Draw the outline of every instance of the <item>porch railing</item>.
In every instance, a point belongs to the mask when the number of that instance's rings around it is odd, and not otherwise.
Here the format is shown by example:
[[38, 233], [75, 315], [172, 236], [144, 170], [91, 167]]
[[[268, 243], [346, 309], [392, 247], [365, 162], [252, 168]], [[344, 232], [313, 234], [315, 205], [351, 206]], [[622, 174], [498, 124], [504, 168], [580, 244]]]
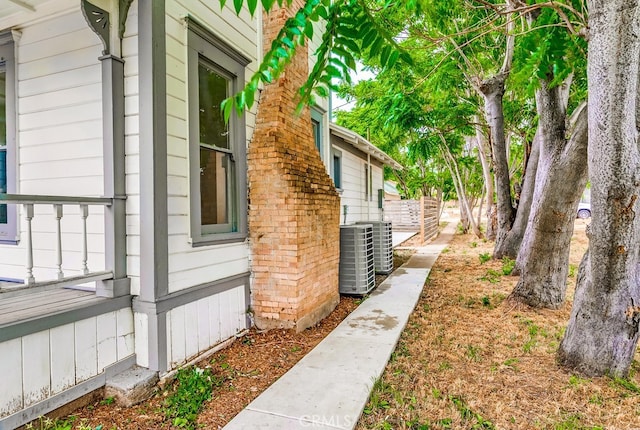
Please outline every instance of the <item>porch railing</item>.
[[[24, 285], [10, 288], [10, 292], [28, 288], [30, 290], [37, 287], [50, 288], [81, 284], [87, 282], [108, 280], [113, 278], [112, 270], [96, 271], [91, 271], [88, 262], [88, 243], [87, 222], [90, 206], [102, 206], [108, 209], [113, 205], [115, 199], [106, 197], [78, 197], [8, 194], [0, 193], [0, 204], [22, 204], [25, 223], [24, 237], [20, 241], [24, 241], [25, 257], [25, 266]], [[53, 215], [55, 219], [55, 279], [36, 279], [34, 275], [34, 261], [33, 254], [34, 246], [32, 228], [32, 224], [35, 214], [34, 207], [40, 205], [53, 207]], [[65, 207], [78, 207], [81, 221], [81, 267], [73, 269], [76, 274], [70, 276], [66, 276], [63, 269], [63, 232], [61, 226]], [[0, 289], [0, 293], [5, 292]]]

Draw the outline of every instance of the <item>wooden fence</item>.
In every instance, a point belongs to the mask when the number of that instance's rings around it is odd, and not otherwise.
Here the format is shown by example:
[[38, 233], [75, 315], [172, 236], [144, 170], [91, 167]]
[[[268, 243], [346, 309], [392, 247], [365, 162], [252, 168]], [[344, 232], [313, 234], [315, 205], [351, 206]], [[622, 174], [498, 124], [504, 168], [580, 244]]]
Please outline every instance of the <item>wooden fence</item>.
[[435, 237], [438, 232], [438, 203], [436, 199], [423, 197], [419, 200], [385, 200], [384, 207], [384, 217], [385, 221], [391, 221], [393, 230], [398, 231], [415, 231], [420, 233], [421, 242], [423, 243]]

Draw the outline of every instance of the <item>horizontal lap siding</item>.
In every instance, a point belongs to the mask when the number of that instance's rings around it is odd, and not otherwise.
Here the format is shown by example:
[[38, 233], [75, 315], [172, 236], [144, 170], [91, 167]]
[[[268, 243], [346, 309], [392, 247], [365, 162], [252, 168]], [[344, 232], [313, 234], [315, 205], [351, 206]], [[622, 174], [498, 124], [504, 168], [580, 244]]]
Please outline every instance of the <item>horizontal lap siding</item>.
[[[17, 43], [18, 133], [18, 192], [24, 194], [86, 196], [100, 196], [104, 194], [103, 177], [101, 66], [98, 58], [103, 50], [98, 38], [88, 27], [79, 8], [67, 9], [70, 2], [60, 0], [58, 9], [67, 11], [27, 24], [20, 25], [21, 36]], [[55, 221], [52, 205], [35, 206], [35, 217], [33, 221], [34, 273], [37, 281], [55, 278]], [[78, 207], [65, 206], [62, 222], [63, 270], [66, 275], [81, 274], [81, 221]], [[88, 220], [89, 244], [89, 269], [104, 270], [103, 207], [91, 208]], [[25, 244], [22, 240], [19, 245], [0, 245], [0, 276], [14, 278], [25, 277]], [[21, 206], [18, 212], [21, 239], [25, 237], [26, 225]]]
[[[348, 205], [347, 224], [366, 219], [364, 172], [365, 161], [348, 151], [342, 149], [342, 185], [343, 191], [341, 197], [341, 209], [344, 210], [344, 206]], [[344, 223], [344, 213], [342, 211], [341, 222]]]
[[[190, 243], [189, 192], [187, 69], [187, 30], [183, 19], [187, 14], [204, 25], [220, 38], [249, 58], [257, 59], [257, 20], [250, 18], [247, 11], [243, 11], [239, 18], [228, 5], [221, 11], [218, 4], [207, 1], [189, 1], [168, 0], [166, 4], [167, 16], [166, 22], [167, 42], [167, 79], [168, 185], [169, 277], [169, 291], [173, 292], [186, 289], [193, 286], [222, 279], [249, 271], [249, 249], [245, 243], [199, 247], [193, 248]], [[255, 112], [247, 113], [247, 143], [251, 138], [255, 121]], [[248, 81], [256, 66], [255, 62], [247, 67], [246, 77]]]
[[[342, 153], [342, 182], [341, 205], [341, 215], [340, 220], [342, 224], [350, 224], [360, 221], [376, 221], [381, 220], [381, 212], [378, 206], [377, 195], [378, 189], [383, 188], [383, 173], [382, 164], [371, 156], [370, 164], [372, 171], [371, 179], [372, 183], [371, 191], [373, 195], [370, 199], [366, 199], [365, 167], [368, 163], [369, 157], [365, 154], [339, 138], [332, 137], [332, 146]], [[344, 205], [347, 205], [347, 216], [345, 223], [344, 210]]]
[[247, 328], [246, 319], [246, 289], [244, 284], [215, 295], [175, 308], [168, 312], [167, 319], [168, 367], [171, 369], [204, 352], [213, 346]]
[[140, 294], [140, 163], [139, 148], [139, 115], [138, 36], [138, 2], [134, 1], [129, 9], [122, 46], [122, 57], [124, 61], [125, 122], [125, 175], [127, 196], [126, 207], [127, 261], [127, 273], [131, 281], [131, 294]]
[[368, 203], [369, 207], [369, 218], [366, 220], [374, 221], [378, 221], [382, 220], [382, 212], [378, 206], [378, 190], [383, 188], [383, 168], [374, 164], [372, 159], [371, 169], [372, 167], [372, 195]]
[[119, 310], [0, 343], [0, 368], [12, 370], [4, 373], [3, 388], [0, 392], [0, 417], [4, 417], [58, 393], [103, 372], [105, 367], [132, 355], [134, 351], [133, 326], [133, 317], [130, 309]]

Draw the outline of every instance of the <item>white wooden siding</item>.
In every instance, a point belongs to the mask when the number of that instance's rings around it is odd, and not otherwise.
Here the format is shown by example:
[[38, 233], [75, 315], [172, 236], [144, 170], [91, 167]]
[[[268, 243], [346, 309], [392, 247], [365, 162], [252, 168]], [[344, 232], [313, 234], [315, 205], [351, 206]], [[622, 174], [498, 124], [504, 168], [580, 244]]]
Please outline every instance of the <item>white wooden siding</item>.
[[23, 380], [23, 396], [24, 406], [27, 407], [50, 396], [50, 378], [51, 368], [50, 353], [49, 332], [39, 332], [22, 337], [22, 344]]
[[[21, 38], [16, 42], [17, 78], [18, 149], [17, 184], [18, 192], [25, 194], [85, 196], [100, 196], [104, 194], [103, 177], [101, 66], [98, 59], [101, 55], [102, 47], [97, 36], [89, 29], [76, 2], [66, 0], [51, 2], [56, 12], [47, 16], [40, 12], [33, 15], [32, 23], [20, 23]], [[33, 224], [34, 274], [37, 279], [55, 278], [55, 222], [52, 206], [36, 206]], [[79, 207], [65, 207], [62, 221], [63, 269], [66, 275], [80, 274], [82, 245], [80, 227]], [[89, 239], [89, 266], [91, 270], [104, 270], [103, 208], [92, 208], [88, 219]], [[0, 276], [19, 279], [25, 276], [25, 246], [23, 241], [18, 245], [0, 245]], [[18, 211], [20, 236], [24, 237], [26, 226], [20, 206]]]
[[149, 336], [148, 332], [149, 326], [148, 315], [141, 313], [134, 313], [134, 320], [135, 336], [134, 340], [137, 364], [142, 367], [149, 367]]
[[75, 344], [75, 332], [73, 323], [50, 329], [50, 339], [53, 340], [50, 344], [51, 352], [51, 390], [52, 394], [56, 394], [74, 385], [75, 383], [75, 348], [69, 347]]
[[105, 367], [133, 354], [133, 317], [130, 309], [119, 310], [0, 343], [0, 369], [12, 369], [3, 373], [3, 387], [0, 391], [0, 417], [8, 415], [71, 387], [102, 372]]
[[127, 273], [131, 281], [131, 293], [136, 295], [140, 293], [140, 172], [139, 139], [139, 115], [138, 38], [138, 1], [134, 0], [129, 9], [122, 46], [122, 55], [124, 62], [125, 124], [125, 170], [127, 198], [126, 205], [127, 263]]
[[[166, 4], [167, 18], [166, 22], [167, 44], [167, 72], [168, 194], [169, 270], [169, 291], [173, 292], [249, 271], [249, 249], [246, 243], [220, 245], [194, 248], [190, 245], [189, 188], [187, 71], [187, 31], [183, 18], [188, 15], [207, 26], [215, 34], [244, 55], [253, 60], [257, 59], [258, 44], [257, 19], [251, 19], [246, 9], [238, 18], [229, 3], [221, 12], [218, 4], [205, 1], [168, 0]], [[255, 121], [255, 109], [247, 115], [247, 145], [251, 138]], [[246, 76], [247, 81], [256, 68], [255, 61], [247, 67]], [[193, 351], [193, 344], [188, 352], [176, 351], [178, 357]]]
[[239, 286], [189, 304], [175, 308], [167, 313], [168, 368], [172, 369], [243, 330], [247, 328], [246, 319], [246, 302], [245, 285]]
[[24, 403], [23, 398], [23, 384], [22, 339], [14, 339], [12, 340], [0, 343], [0, 368], [11, 370], [3, 372], [3, 387], [0, 391], [0, 417], [5, 416], [22, 409]]
[[344, 146], [336, 147], [342, 154], [342, 184], [341, 205], [341, 215], [340, 220], [343, 225], [345, 221], [343, 210], [345, 204], [349, 207], [346, 219], [346, 225], [359, 221], [374, 221], [381, 220], [382, 213], [378, 207], [377, 194], [377, 189], [382, 188], [383, 180], [382, 182], [383, 173], [381, 168], [373, 164], [370, 164], [372, 171], [372, 189], [373, 195], [370, 200], [365, 199], [366, 195], [365, 180], [365, 168], [367, 161], [360, 156], [346, 150]]

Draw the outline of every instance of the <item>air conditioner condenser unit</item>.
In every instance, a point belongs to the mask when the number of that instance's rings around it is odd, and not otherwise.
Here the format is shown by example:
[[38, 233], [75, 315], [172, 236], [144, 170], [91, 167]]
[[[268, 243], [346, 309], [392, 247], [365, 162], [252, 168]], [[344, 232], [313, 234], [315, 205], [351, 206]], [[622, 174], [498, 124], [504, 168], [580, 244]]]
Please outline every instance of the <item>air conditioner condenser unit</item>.
[[374, 246], [373, 239], [373, 228], [371, 224], [357, 224], [353, 225], [345, 225], [340, 227], [340, 253], [339, 276], [339, 292], [343, 294], [363, 295], [369, 293], [375, 286]]

